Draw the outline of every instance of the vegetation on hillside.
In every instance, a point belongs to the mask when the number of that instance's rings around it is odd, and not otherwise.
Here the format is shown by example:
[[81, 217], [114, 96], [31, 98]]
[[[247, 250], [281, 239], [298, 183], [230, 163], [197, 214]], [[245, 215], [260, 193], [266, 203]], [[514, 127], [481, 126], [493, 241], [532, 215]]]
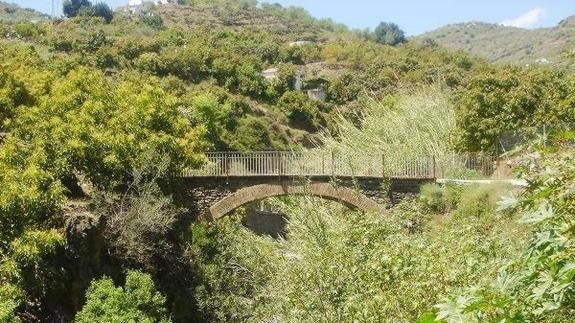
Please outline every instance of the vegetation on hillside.
[[407, 200], [384, 216], [347, 211], [331, 204], [311, 199], [293, 200], [281, 205], [289, 219], [288, 232], [285, 240], [276, 241], [255, 237], [232, 218], [204, 227], [201, 223], [192, 232], [193, 239], [189, 252], [200, 266], [199, 274], [203, 283], [195, 290], [200, 309], [210, 320], [219, 322], [238, 321], [271, 321], [323, 322], [344, 321], [378, 322], [391, 320], [415, 322], [451, 293], [470, 284], [487, 284], [497, 277], [497, 268], [505, 263], [525, 245], [524, 233], [521, 227], [515, 224], [515, 219], [496, 215], [494, 211], [498, 193], [491, 188], [485, 189], [471, 188], [460, 194], [454, 213], [431, 213], [415, 200]]
[[534, 29], [525, 29], [478, 22], [473, 22], [449, 25], [423, 34], [416, 37], [420, 41], [431, 40], [443, 46], [465, 51], [473, 55], [483, 57], [499, 63], [513, 63], [521, 65], [551, 65], [561, 67], [567, 67], [573, 61], [568, 57], [572, 54], [575, 43], [575, 16], [567, 18], [554, 27]]
[[[315, 19], [302, 9], [247, 1], [185, 1], [178, 5], [148, 6], [148, 14], [132, 16], [121, 10], [103, 18], [89, 1], [73, 1], [69, 19], [38, 22], [16, 9], [14, 18], [0, 21], [0, 277], [0, 322], [67, 321], [324, 321], [449, 320], [454, 317], [539, 320], [544, 314], [559, 322], [572, 312], [571, 224], [573, 183], [570, 152], [556, 157], [557, 150], [572, 150], [575, 82], [571, 74], [550, 68], [501, 66], [426, 42], [405, 41], [397, 25], [383, 23], [376, 31], [353, 31], [332, 21]], [[498, 152], [509, 131], [524, 134], [532, 153], [541, 148], [543, 157], [524, 171], [531, 184], [519, 201], [507, 197], [505, 204], [518, 206], [516, 211], [496, 209], [505, 187], [425, 187], [419, 198], [411, 197], [384, 215], [358, 213], [315, 199], [271, 201], [290, 217], [286, 239], [254, 236], [234, 217], [214, 224], [198, 223], [176, 176], [205, 162], [205, 150], [237, 151], [318, 148], [344, 152], [383, 152], [391, 160], [400, 156], [444, 155], [469, 151]], [[544, 132], [544, 146], [529, 136], [546, 124], [554, 130]], [[495, 282], [501, 272], [514, 280], [502, 289]], [[525, 212], [535, 227], [516, 223]], [[325, 97], [308, 95], [307, 91], [325, 92]]]
[[51, 18], [47, 15], [32, 9], [28, 8], [22, 8], [14, 4], [2, 1], [0, 1], [0, 23], [15, 23], [27, 21], [36, 22], [40, 22], [49, 20]]

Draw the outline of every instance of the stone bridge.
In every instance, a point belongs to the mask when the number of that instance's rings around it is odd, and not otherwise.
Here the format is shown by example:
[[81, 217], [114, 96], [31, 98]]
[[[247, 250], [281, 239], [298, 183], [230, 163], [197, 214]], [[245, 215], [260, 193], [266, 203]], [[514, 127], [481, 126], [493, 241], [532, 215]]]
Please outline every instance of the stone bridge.
[[371, 212], [380, 212], [397, 200], [398, 195], [418, 192], [422, 184], [434, 181], [445, 173], [446, 168], [455, 166], [485, 171], [486, 159], [468, 158], [437, 159], [433, 156], [404, 159], [396, 159], [378, 154], [346, 155], [322, 151], [284, 152], [255, 152], [245, 153], [227, 152], [207, 153], [207, 163], [200, 169], [184, 171], [181, 177], [185, 199], [192, 201], [190, 207], [207, 219], [218, 219], [249, 203], [272, 197], [287, 195], [309, 195], [340, 202], [349, 207]]
[[413, 193], [417, 193], [421, 185], [434, 180], [430, 179], [382, 178], [371, 178], [363, 177], [359, 178], [343, 177], [334, 178], [325, 176], [304, 177], [286, 176], [277, 177], [261, 176], [244, 177], [187, 177], [182, 179], [182, 183], [187, 191], [187, 195], [193, 199], [193, 206], [196, 212], [206, 219], [218, 219], [231, 213], [236, 209], [250, 203], [268, 198], [289, 195], [306, 195], [318, 197], [338, 202], [348, 207], [368, 212], [381, 212], [391, 204], [398, 199], [398, 195]]
[[[380, 212], [397, 201], [398, 195], [418, 193], [422, 184], [435, 181], [444, 171], [448, 162], [444, 160], [438, 162], [434, 156], [395, 160], [381, 155], [362, 154], [358, 156], [339, 155], [332, 152], [314, 151], [304, 152], [261, 152], [241, 153], [231, 152], [207, 153], [207, 162], [202, 169], [185, 171], [182, 175], [182, 182], [186, 197], [193, 201], [191, 207], [206, 219], [218, 219], [231, 213], [236, 209], [249, 203], [272, 197], [288, 195], [309, 195], [339, 202], [349, 207], [369, 212]], [[491, 160], [466, 157], [448, 160], [452, 168], [455, 160], [457, 165], [470, 169], [486, 170]]]

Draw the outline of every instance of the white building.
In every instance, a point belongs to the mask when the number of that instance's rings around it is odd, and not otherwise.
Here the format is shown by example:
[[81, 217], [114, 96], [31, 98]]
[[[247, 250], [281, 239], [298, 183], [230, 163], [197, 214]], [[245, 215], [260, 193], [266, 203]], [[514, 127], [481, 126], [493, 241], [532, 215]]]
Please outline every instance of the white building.
[[321, 87], [319, 88], [318, 88], [307, 90], [307, 95], [310, 99], [320, 101], [325, 101], [327, 97], [327, 94], [325, 90]]
[[129, 0], [128, 3], [127, 11], [132, 15], [138, 15], [143, 13], [144, 11], [144, 7], [143, 0]]
[[278, 69], [276, 68], [271, 68], [262, 72], [262, 77], [269, 81], [270, 80], [276, 79], [278, 76]]

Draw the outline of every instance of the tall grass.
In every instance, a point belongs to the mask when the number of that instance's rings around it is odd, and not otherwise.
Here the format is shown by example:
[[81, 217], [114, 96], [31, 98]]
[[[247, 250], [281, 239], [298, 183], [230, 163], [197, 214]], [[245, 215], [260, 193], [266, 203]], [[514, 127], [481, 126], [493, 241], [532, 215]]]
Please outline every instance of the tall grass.
[[482, 210], [493, 210], [494, 204], [477, 195], [474, 189], [469, 189], [461, 200], [458, 216], [421, 216], [422, 208], [415, 199], [408, 201], [384, 216], [347, 210], [330, 202], [309, 197], [304, 197], [275, 200], [275, 205], [285, 212], [289, 219], [287, 239], [275, 241], [251, 235], [242, 226], [230, 226], [234, 221], [216, 222], [211, 229], [215, 234], [210, 241], [221, 251], [213, 259], [197, 259], [203, 281], [195, 293], [203, 314], [218, 321], [281, 322], [414, 322], [445, 297], [470, 285], [485, 285], [496, 277], [498, 268], [509, 260], [524, 243], [522, 230], [513, 218], [499, 216]]
[[379, 101], [369, 100], [362, 114], [358, 118], [362, 123], [358, 126], [351, 120], [342, 115], [338, 115], [338, 129], [335, 136], [325, 131], [321, 136], [321, 141], [324, 149], [351, 155], [362, 155], [366, 152], [381, 153], [392, 158], [400, 159], [417, 157], [434, 156], [440, 157], [451, 153], [456, 141], [456, 123], [455, 110], [446, 93], [436, 88], [419, 89], [414, 93], [405, 93]]

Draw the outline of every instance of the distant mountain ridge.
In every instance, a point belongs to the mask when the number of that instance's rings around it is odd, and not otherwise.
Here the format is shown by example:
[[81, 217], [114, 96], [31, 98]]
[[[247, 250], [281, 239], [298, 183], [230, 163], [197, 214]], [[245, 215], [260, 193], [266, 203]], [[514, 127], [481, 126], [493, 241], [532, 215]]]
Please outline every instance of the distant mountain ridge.
[[443, 46], [463, 50], [475, 55], [487, 58], [495, 62], [504, 63], [533, 64], [545, 64], [562, 65], [565, 61], [565, 56], [574, 51], [575, 47], [575, 16], [571, 16], [561, 21], [556, 27], [532, 29], [524, 29], [480, 22], [473, 22], [448, 25], [415, 37], [415, 40], [433, 40]]
[[15, 4], [2, 1], [0, 1], [0, 22], [7, 23], [15, 23], [21, 21], [28, 21], [37, 22], [44, 21], [50, 19], [50, 16], [42, 13], [33, 9], [26, 8], [22, 8]]

